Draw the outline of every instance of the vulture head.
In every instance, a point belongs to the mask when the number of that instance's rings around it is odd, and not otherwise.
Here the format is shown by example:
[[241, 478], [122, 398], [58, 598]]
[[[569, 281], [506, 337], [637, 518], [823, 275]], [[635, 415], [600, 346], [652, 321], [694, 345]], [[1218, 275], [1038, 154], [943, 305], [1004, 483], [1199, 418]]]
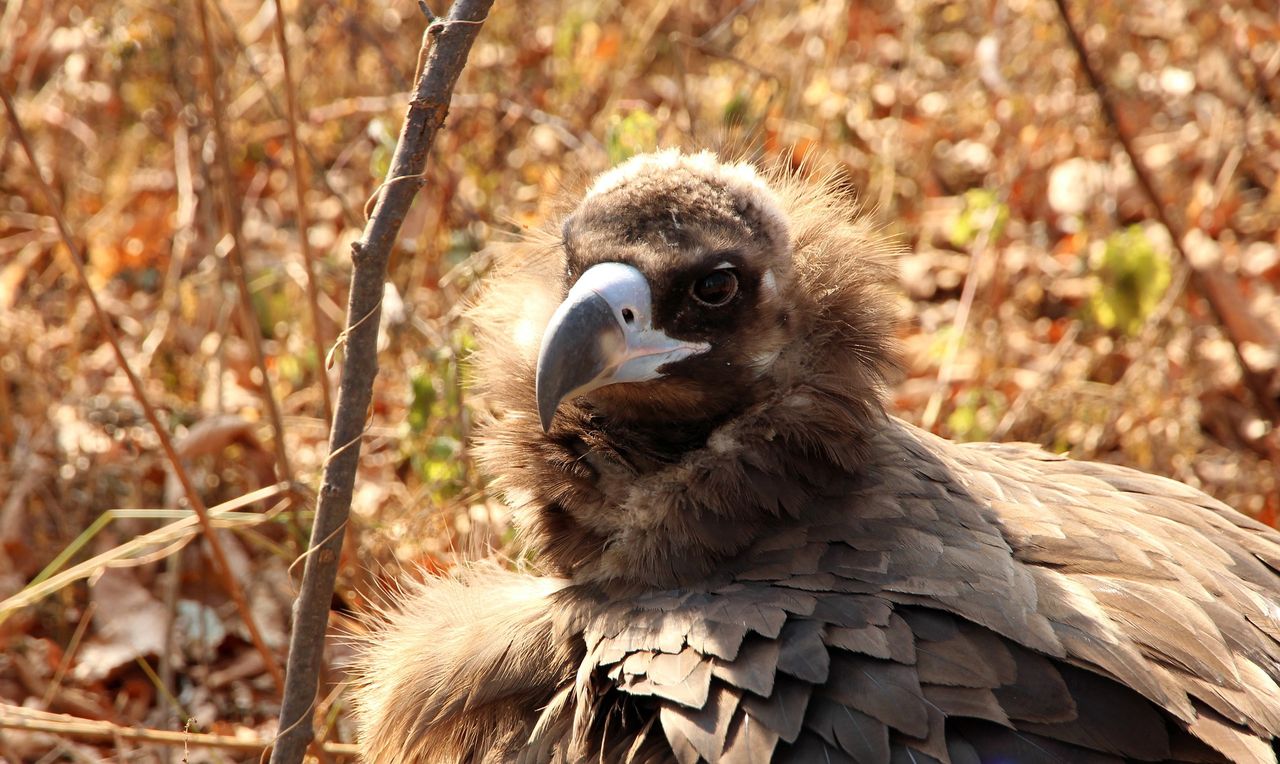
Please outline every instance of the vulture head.
[[614, 421], [656, 423], [692, 431], [713, 426], [761, 398], [772, 386], [771, 369], [786, 344], [794, 338], [791, 236], [782, 201], [747, 165], [722, 166], [706, 155], [692, 159], [672, 153], [636, 159], [599, 178], [561, 228], [568, 292], [543, 334], [537, 368], [536, 393], [542, 427], [549, 431], [562, 400], [585, 396], [593, 411]]
[[952, 444], [886, 414], [881, 394], [896, 368], [893, 301], [884, 289], [892, 246], [854, 215], [851, 200], [832, 185], [674, 151], [638, 157], [599, 177], [569, 214], [532, 240], [507, 247], [476, 312], [479, 387], [492, 413], [482, 425], [478, 454], [540, 558], [541, 574], [471, 564], [450, 577], [414, 585], [363, 644], [355, 699], [366, 761], [411, 764], [466, 761], [893, 762], [1275, 762], [1280, 726], [1280, 535], [1190, 487], [1114, 465], [1074, 461], [1022, 444]]
[[534, 542], [558, 572], [581, 580], [669, 586], [696, 577], [799, 510], [833, 474], [848, 472], [864, 445], [861, 434], [881, 417], [886, 377], [896, 370], [894, 302], [885, 289], [893, 246], [852, 214], [853, 204], [832, 182], [815, 183], [721, 161], [711, 153], [686, 154], [672, 150], [633, 158], [597, 178], [571, 213], [534, 243], [511, 249], [476, 313], [480, 347], [479, 382], [497, 412], [482, 433], [480, 455]]

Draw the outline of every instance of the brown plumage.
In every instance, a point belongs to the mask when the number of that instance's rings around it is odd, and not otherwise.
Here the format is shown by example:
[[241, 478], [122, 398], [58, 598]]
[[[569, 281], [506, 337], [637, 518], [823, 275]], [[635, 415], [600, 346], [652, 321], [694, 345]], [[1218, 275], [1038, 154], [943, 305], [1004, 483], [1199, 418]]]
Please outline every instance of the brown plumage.
[[541, 576], [480, 566], [412, 590], [365, 644], [356, 703], [366, 758], [375, 762], [494, 761], [1104, 761], [1274, 762], [1280, 713], [1280, 535], [1187, 486], [1116, 466], [1072, 461], [1024, 445], [952, 444], [886, 415], [881, 393], [896, 364], [883, 238], [852, 217], [850, 201], [830, 187], [717, 162], [712, 156], [666, 152], [635, 159], [599, 179], [570, 217], [543, 240], [513, 247], [477, 315], [483, 349], [477, 371], [496, 413], [484, 430], [479, 453], [550, 574]]

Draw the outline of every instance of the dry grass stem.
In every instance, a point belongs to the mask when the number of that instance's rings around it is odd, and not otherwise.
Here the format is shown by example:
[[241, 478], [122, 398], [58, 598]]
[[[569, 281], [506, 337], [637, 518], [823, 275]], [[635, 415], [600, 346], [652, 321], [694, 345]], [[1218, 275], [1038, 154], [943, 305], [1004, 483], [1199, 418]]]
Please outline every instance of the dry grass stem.
[[[7, 90], [0, 89], [0, 93], [13, 131], [33, 169], [51, 214], [55, 219], [81, 286], [91, 303], [94, 313], [121, 370], [126, 374], [133, 392], [158, 438], [175, 475], [181, 484], [186, 498], [197, 518], [210, 549], [215, 571], [251, 634], [256, 634], [255, 647], [261, 652], [267, 667], [279, 684], [283, 686], [283, 676], [273, 654], [262, 640], [242, 589], [231, 571], [221, 544], [213, 528], [210, 516], [175, 450], [167, 429], [160, 421], [158, 414], [146, 395], [141, 381], [123, 353], [111, 322], [99, 303], [87, 277], [82, 255], [62, 215], [56, 197], [44, 178]], [[0, 605], [0, 613], [7, 609]]]
[[[286, 29], [287, 25], [282, 0], [275, 0], [275, 26], [283, 73], [283, 85], [286, 101], [288, 134], [292, 157], [293, 183], [295, 194], [298, 236], [307, 277], [306, 287], [313, 339], [317, 359], [322, 359], [326, 345], [319, 305], [319, 289], [317, 281], [316, 257], [312, 250], [309, 237], [310, 219], [306, 199], [306, 193], [304, 153], [297, 128], [298, 114], [296, 88], [291, 68]], [[325, 425], [332, 426], [333, 410], [327, 371], [323, 363], [318, 361], [315, 384], [320, 387]]]
[[[196, 747], [263, 752], [270, 746], [270, 742], [262, 739], [228, 735], [152, 729], [124, 726], [105, 721], [79, 718], [64, 714], [56, 714], [8, 704], [0, 704], [0, 729], [45, 732], [68, 738], [108, 741], [123, 741], [170, 746]], [[324, 743], [324, 753], [339, 756], [355, 756], [358, 752], [356, 745], [337, 743]]]
[[220, 71], [209, 22], [206, 0], [195, 0], [202, 41], [202, 52], [208, 91], [211, 102], [211, 117], [218, 168], [217, 184], [222, 200], [225, 229], [231, 238], [232, 245], [227, 254], [229, 269], [239, 297], [239, 315], [243, 337], [248, 345], [253, 362], [260, 375], [261, 394], [274, 432], [273, 444], [281, 475], [287, 482], [294, 479], [286, 444], [283, 420], [263, 351], [258, 319], [249, 285], [245, 265], [245, 249], [242, 208], [239, 195], [233, 187], [235, 180], [230, 159], [231, 146], [225, 123], [225, 108], [220, 87]]
[[[290, 492], [292, 485], [282, 482], [249, 493], [222, 504], [176, 521], [153, 531], [136, 536], [102, 553], [25, 588], [18, 593], [0, 602], [0, 624], [12, 612], [31, 605], [76, 581], [85, 579], [108, 567], [139, 564], [142, 559], [159, 559], [171, 555], [199, 534], [208, 537], [213, 535], [212, 530], [219, 528], [245, 528], [271, 521], [278, 512], [256, 513], [241, 513], [240, 509]], [[163, 554], [157, 555], [155, 550], [162, 550]]]

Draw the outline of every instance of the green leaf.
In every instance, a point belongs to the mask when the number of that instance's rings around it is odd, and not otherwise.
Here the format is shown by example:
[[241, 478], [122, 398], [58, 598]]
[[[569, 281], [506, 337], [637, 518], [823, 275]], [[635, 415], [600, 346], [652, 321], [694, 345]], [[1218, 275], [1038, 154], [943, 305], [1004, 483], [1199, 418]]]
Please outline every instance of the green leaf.
[[980, 188], [967, 190], [964, 195], [964, 207], [952, 221], [949, 236], [951, 243], [960, 250], [970, 246], [984, 230], [990, 228], [988, 242], [997, 240], [1002, 234], [1009, 217], [1008, 205], [1001, 203], [995, 191]]
[[424, 432], [430, 422], [432, 410], [437, 398], [432, 370], [426, 367], [420, 366], [413, 370], [410, 375], [412, 398], [407, 417], [407, 422], [411, 433], [416, 435]]
[[989, 389], [972, 388], [961, 393], [954, 409], [947, 419], [947, 425], [953, 440], [969, 442], [989, 440], [1007, 406], [1005, 396], [998, 391]]
[[657, 120], [647, 112], [634, 109], [625, 116], [614, 115], [607, 130], [605, 142], [607, 153], [611, 164], [616, 165], [637, 154], [657, 149], [658, 127]]
[[1128, 335], [1136, 334], [1159, 303], [1171, 282], [1171, 268], [1167, 257], [1154, 246], [1141, 226], [1134, 225], [1121, 232], [1113, 233], [1106, 241], [1103, 254], [1095, 270], [1097, 288], [1087, 304], [1093, 319], [1104, 328], [1117, 330]]
[[731, 127], [745, 125], [750, 121], [752, 116], [750, 112], [751, 103], [747, 94], [740, 91], [733, 94], [723, 108], [722, 121], [725, 126]]
[[253, 307], [258, 321], [262, 338], [277, 338], [277, 327], [288, 326], [296, 316], [297, 304], [286, 283], [273, 271], [263, 271], [255, 276], [249, 285]]

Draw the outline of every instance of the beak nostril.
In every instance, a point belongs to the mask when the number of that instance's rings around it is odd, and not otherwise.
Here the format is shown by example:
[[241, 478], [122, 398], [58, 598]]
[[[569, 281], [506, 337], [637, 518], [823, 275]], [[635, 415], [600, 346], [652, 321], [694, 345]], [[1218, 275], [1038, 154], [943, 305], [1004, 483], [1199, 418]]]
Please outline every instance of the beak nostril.
[[633, 323], [635, 318], [633, 310], [628, 307], [621, 310], [621, 315], [625, 323], [629, 324]]

